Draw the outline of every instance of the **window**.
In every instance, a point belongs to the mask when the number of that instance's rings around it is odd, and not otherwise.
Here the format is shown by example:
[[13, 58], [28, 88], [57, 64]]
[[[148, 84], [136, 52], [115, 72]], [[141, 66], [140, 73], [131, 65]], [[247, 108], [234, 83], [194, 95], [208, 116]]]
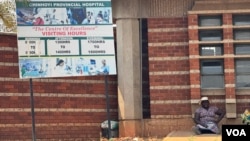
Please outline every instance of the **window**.
[[224, 88], [224, 74], [223, 61], [221, 60], [201, 60], [201, 88]]
[[222, 16], [220, 15], [205, 15], [203, 16], [199, 16], [199, 23], [198, 21], [199, 26], [203, 27], [204, 26], [221, 26], [222, 24]]
[[249, 55], [250, 53], [250, 44], [235, 44], [234, 46], [235, 50], [235, 54], [238, 55]]
[[236, 68], [235, 66], [236, 70], [236, 87], [250, 87], [250, 60], [248, 59], [249, 60], [245, 59], [240, 59], [242, 60], [236, 60], [236, 64], [235, 62]]
[[203, 56], [218, 56], [223, 54], [222, 49], [223, 51], [222, 47], [223, 49], [223, 45], [200, 45], [200, 55]]
[[234, 29], [234, 40], [250, 40], [250, 29]]
[[246, 25], [250, 25], [250, 15], [233, 15], [233, 25], [239, 26]]
[[222, 35], [222, 30], [200, 30], [199, 33], [199, 40], [202, 41], [221, 41], [223, 37], [222, 38], [223, 33]]
[[[241, 43], [240, 44], [239, 40], [250, 40], [250, 27], [249, 29], [250, 23], [250, 15], [244, 14], [234, 14], [233, 17], [233, 22], [234, 26], [241, 26], [245, 26], [244, 29], [242, 27], [240, 28], [236, 28], [232, 31], [234, 31], [234, 40], [238, 40], [239, 43], [234, 44], [234, 50], [236, 55], [250, 55], [250, 43], [245, 41]], [[243, 59], [236, 59], [235, 62], [235, 67], [236, 87], [239, 88], [250, 87], [250, 59], [245, 58]]]
[[[223, 28], [219, 27], [223, 24], [222, 19], [222, 15], [199, 15], [198, 20], [199, 27], [200, 27], [198, 32], [199, 40], [200, 41], [199, 46], [200, 56], [219, 56], [223, 55], [223, 45], [220, 41], [224, 40], [223, 39]], [[210, 60], [206, 59], [202, 59], [200, 60], [201, 72], [201, 88], [224, 88], [224, 73], [223, 60], [217, 59]], [[206, 28], [209, 26], [219, 26], [217, 27], [212, 27]]]

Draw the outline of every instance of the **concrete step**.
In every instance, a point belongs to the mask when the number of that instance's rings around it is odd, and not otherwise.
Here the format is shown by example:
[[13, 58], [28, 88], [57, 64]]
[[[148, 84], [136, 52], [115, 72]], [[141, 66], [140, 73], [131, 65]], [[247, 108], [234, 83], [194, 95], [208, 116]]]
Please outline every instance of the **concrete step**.
[[173, 131], [167, 135], [168, 136], [164, 138], [163, 141], [219, 141], [223, 140], [221, 139], [221, 135], [213, 134], [206, 134], [196, 135], [193, 131], [189, 131], [183, 130], [184, 131], [179, 130], [177, 131]]

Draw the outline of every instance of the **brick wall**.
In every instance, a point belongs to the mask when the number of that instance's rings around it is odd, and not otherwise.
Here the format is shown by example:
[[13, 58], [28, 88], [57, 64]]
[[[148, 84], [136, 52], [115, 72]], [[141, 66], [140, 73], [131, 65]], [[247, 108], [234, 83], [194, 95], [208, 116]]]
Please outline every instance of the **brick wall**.
[[[237, 14], [248, 13], [243, 10], [237, 12], [233, 10], [224, 11], [212, 13], [211, 10], [209, 14], [201, 10], [202, 11], [191, 11], [188, 17], [188, 21], [189, 43], [190, 65], [190, 69], [191, 75], [190, 73], [191, 96], [191, 100], [198, 100], [202, 96], [208, 96], [214, 104], [221, 107], [225, 109], [227, 114], [225, 118], [230, 118], [235, 119], [239, 118], [246, 108], [249, 108], [249, 102], [245, 99], [249, 99], [249, 93], [248, 95], [249, 88], [236, 88], [236, 71], [235, 60], [243, 58], [239, 55], [235, 55], [234, 50], [234, 43], [239, 42], [234, 40], [233, 35], [234, 26], [233, 23], [233, 14]], [[221, 43], [223, 46], [223, 54], [220, 56], [200, 56], [199, 45], [202, 44], [202, 41], [199, 41], [199, 37], [198, 30], [201, 29], [198, 24], [199, 16], [203, 16], [206, 15], [222, 15], [222, 25], [216, 27], [222, 31], [222, 35], [223, 39], [219, 42], [213, 41], [216, 43]], [[220, 90], [211, 89], [203, 90], [201, 89], [200, 80], [201, 73], [200, 70], [200, 59], [219, 59], [223, 60], [224, 72], [224, 77], [225, 87]], [[245, 58], [249, 58], [249, 55], [245, 55]], [[215, 27], [210, 27], [210, 29], [216, 29]], [[207, 45], [208, 44], [212, 42], [207, 41]], [[195, 101], [191, 104], [195, 105]], [[246, 39], [244, 42], [247, 43]], [[201, 27], [204, 29], [205, 27]]]
[[189, 71], [188, 48], [188, 41], [187, 22], [187, 18], [164, 18], [160, 19], [148, 19], [148, 24], [149, 66], [149, 74], [150, 88], [151, 118], [156, 118], [187, 117], [191, 115], [190, 102]]
[[[34, 105], [35, 115], [36, 139], [47, 141], [48, 140], [76, 140], [99, 139], [100, 135], [100, 126], [103, 121], [107, 119], [106, 112], [105, 80], [104, 76], [96, 76], [94, 77], [78, 77], [39, 79], [32, 79], [33, 85]], [[18, 56], [16, 35], [0, 35], [0, 115], [0, 140], [32, 140], [32, 122], [30, 98], [30, 83], [29, 79], [19, 79]], [[117, 120], [118, 116], [117, 91], [117, 85], [116, 76], [108, 76], [108, 85], [110, 101], [111, 119]]]
[[189, 14], [188, 17], [180, 18], [160, 18], [148, 19], [148, 23], [149, 73], [151, 119], [146, 121], [146, 134], [157, 135], [163, 136], [174, 130], [190, 130], [193, 123], [192, 118], [194, 111], [198, 107], [198, 102], [201, 96], [207, 96], [211, 99], [211, 104], [226, 110], [227, 115], [223, 120], [221, 124], [241, 124], [240, 115], [247, 108], [249, 108], [249, 94], [248, 90], [235, 89], [235, 66], [234, 62], [236, 58], [234, 58], [232, 22], [232, 14], [228, 13], [223, 13], [223, 36], [224, 56], [219, 59], [223, 58], [224, 66], [224, 70], [225, 88], [221, 90], [213, 89], [208, 90], [204, 89], [201, 89], [200, 59], [205, 59], [200, 57], [198, 27], [198, 14]]
[[156, 18], [148, 19], [148, 47], [149, 71], [150, 101], [151, 119], [144, 120], [145, 124], [144, 135], [151, 137], [153, 136], [162, 137], [166, 136], [169, 133], [174, 130], [190, 130], [193, 124], [191, 117], [190, 91], [189, 56], [188, 40], [187, 17], [183, 17], [181, 18]]

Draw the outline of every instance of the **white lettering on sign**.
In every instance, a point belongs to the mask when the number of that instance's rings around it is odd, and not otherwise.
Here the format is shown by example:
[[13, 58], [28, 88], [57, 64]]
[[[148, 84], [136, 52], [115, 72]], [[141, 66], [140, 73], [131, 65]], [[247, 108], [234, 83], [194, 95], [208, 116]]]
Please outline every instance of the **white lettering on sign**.
[[226, 129], [227, 135], [229, 136], [233, 135], [231, 136], [246, 136], [246, 133], [244, 129], [238, 130], [240, 129]]

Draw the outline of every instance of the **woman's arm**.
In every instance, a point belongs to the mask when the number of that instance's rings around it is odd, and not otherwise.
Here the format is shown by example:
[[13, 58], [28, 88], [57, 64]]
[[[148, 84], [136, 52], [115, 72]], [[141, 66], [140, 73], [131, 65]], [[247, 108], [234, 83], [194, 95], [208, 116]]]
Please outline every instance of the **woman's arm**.
[[196, 112], [195, 113], [194, 118], [194, 122], [197, 124], [203, 125], [202, 126], [207, 128], [207, 125], [201, 122], [200, 119], [200, 114]]
[[215, 114], [219, 116], [216, 122], [217, 123], [219, 123], [225, 115], [226, 114], [225, 111], [219, 108], [215, 113]]

